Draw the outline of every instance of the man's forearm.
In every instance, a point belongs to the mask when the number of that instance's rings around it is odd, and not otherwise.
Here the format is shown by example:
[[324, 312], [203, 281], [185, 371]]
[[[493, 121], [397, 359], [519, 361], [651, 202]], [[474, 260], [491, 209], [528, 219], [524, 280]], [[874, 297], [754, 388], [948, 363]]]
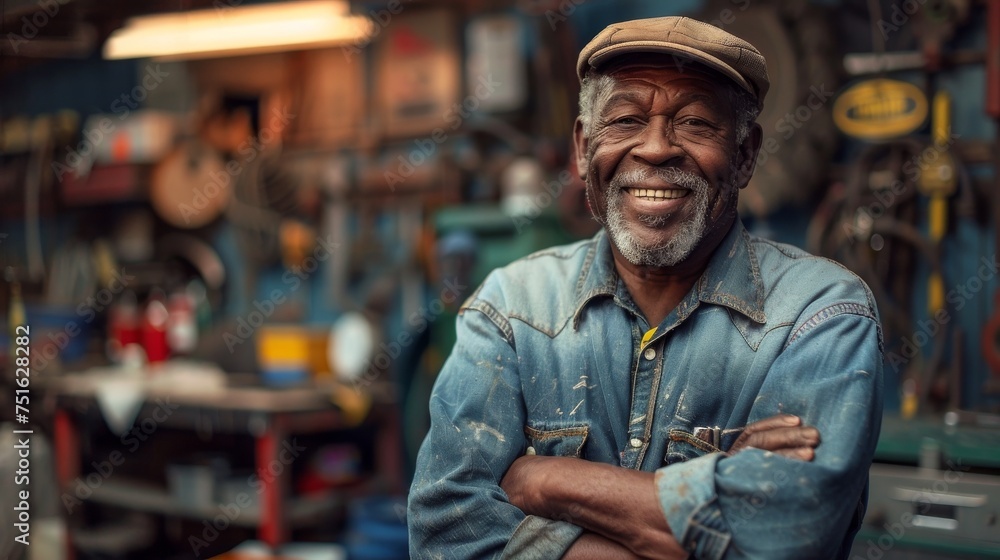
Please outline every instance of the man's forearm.
[[580, 536], [566, 552], [562, 557], [562, 560], [641, 560], [641, 558], [619, 543], [597, 534], [588, 532]]
[[512, 503], [526, 513], [554, 519], [566, 520], [620, 544], [641, 557], [674, 558], [686, 558], [687, 554], [679, 545], [670, 530], [660, 505], [653, 474], [579, 459], [556, 457], [528, 457], [517, 460], [508, 473], [504, 487]]
[[[654, 474], [571, 458], [530, 456], [516, 459], [500, 484], [512, 503], [526, 513], [548, 518], [564, 520], [605, 537], [642, 556], [651, 553], [658, 558], [685, 558], [686, 554], [673, 536], [662, 507]], [[731, 456], [748, 448], [761, 449], [804, 461], [811, 461], [820, 442], [819, 432], [813, 427], [804, 425], [798, 416], [778, 414], [749, 424], [727, 453]], [[676, 486], [680, 498], [686, 486], [681, 484]]]

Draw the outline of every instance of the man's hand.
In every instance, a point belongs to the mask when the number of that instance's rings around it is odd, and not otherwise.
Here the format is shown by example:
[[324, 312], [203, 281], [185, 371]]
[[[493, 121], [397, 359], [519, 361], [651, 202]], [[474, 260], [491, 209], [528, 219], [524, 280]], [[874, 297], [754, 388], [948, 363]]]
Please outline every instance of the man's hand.
[[821, 443], [820, 434], [816, 428], [802, 425], [800, 417], [788, 414], [781, 414], [758, 421], [747, 426], [726, 454], [731, 456], [747, 448], [756, 448], [776, 453], [791, 458], [807, 461], [811, 461], [815, 455], [815, 448]]

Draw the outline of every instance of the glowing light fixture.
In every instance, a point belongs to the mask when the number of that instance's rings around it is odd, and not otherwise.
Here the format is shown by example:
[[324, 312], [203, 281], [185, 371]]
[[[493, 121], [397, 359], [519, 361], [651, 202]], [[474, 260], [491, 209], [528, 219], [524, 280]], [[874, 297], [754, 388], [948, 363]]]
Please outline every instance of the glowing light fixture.
[[141, 16], [129, 19], [123, 27], [113, 32], [104, 46], [104, 59], [142, 58], [183, 59], [204, 58], [327, 47], [359, 42], [372, 34], [374, 23], [366, 17], [350, 15], [348, 2], [344, 0], [307, 0], [299, 1], [190, 11], [178, 13]]

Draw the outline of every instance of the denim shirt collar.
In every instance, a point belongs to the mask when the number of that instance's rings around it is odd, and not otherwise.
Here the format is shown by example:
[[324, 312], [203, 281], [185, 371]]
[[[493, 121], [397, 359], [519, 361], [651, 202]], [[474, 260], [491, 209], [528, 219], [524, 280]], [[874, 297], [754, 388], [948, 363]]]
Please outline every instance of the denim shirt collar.
[[[764, 287], [760, 275], [758, 261], [749, 236], [741, 220], [737, 219], [710, 259], [705, 271], [684, 301], [696, 296], [697, 301], [723, 306], [735, 311], [760, 324], [767, 323], [764, 311]], [[583, 308], [597, 296], [615, 296], [618, 282], [618, 275], [614, 265], [610, 242], [606, 232], [603, 228], [595, 236], [588, 250], [576, 287], [576, 300], [572, 326], [577, 329]], [[685, 317], [694, 310], [693, 306], [684, 313]]]

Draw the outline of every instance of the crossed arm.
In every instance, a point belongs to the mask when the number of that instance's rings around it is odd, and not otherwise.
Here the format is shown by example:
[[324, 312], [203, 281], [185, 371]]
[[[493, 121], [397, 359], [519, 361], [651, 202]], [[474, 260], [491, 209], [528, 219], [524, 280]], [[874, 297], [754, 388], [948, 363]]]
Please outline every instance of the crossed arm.
[[[774, 444], [750, 441], [754, 430], [746, 430], [747, 441], [734, 443], [727, 458], [716, 452], [646, 474], [567, 458], [520, 457], [527, 418], [521, 387], [518, 357], [510, 346], [496, 343], [496, 327], [484, 314], [473, 313], [460, 322], [459, 343], [439, 377], [431, 403], [432, 429], [420, 452], [408, 513], [413, 557], [472, 558], [601, 558], [686, 557], [676, 540], [705, 558], [774, 558], [829, 557], [843, 553], [844, 537], [857, 519], [881, 415], [881, 355], [876, 344], [876, 321], [856, 314], [836, 315], [814, 325], [776, 360], [754, 406], [760, 411], [791, 409], [823, 433], [824, 445], [808, 444]], [[830, 341], [851, 351], [829, 351]], [[772, 438], [782, 432], [761, 429]], [[486, 355], [492, 367], [480, 367]]]
[[[655, 474], [572, 458], [559, 457], [525, 456], [515, 460], [500, 483], [511, 503], [527, 514], [556, 519], [572, 514], [573, 522], [587, 530], [571, 547], [563, 558], [569, 560], [620, 558], [624, 559], [649, 558], [684, 559], [689, 555], [675, 539], [667, 523], [657, 494]], [[800, 418], [790, 415], [777, 415], [749, 425], [728, 452], [733, 455], [748, 447], [758, 448], [799, 460], [811, 461], [821, 438], [815, 428], [803, 426]]]

